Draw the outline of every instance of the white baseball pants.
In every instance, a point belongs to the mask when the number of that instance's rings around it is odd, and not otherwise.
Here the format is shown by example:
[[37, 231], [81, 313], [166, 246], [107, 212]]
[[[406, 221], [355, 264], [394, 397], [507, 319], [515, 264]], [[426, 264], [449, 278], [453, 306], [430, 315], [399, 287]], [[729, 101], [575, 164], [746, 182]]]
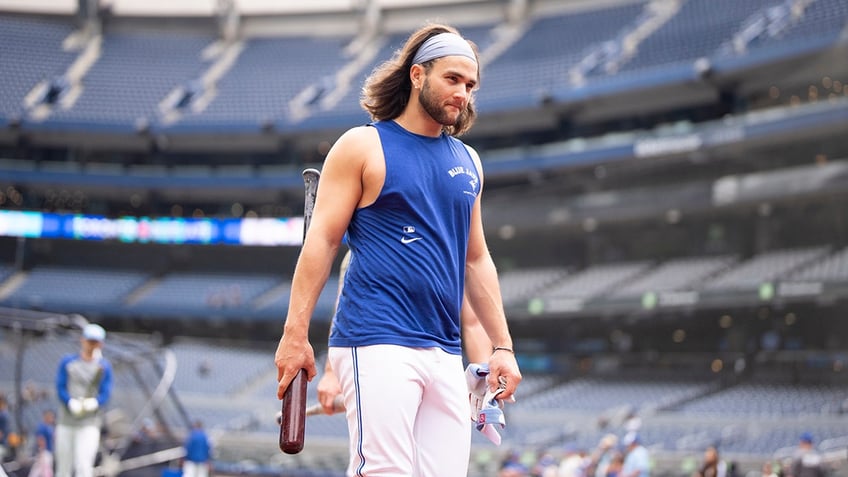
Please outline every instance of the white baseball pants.
[[471, 435], [470, 406], [461, 355], [449, 354], [438, 348], [413, 348], [391, 345], [375, 345], [355, 348], [330, 347], [328, 356], [343, 390], [350, 440], [350, 458], [347, 475], [353, 477], [405, 476], [416, 477], [466, 477], [469, 462]]
[[183, 463], [182, 471], [183, 469], [183, 477], [209, 477], [209, 467], [208, 463], [196, 462], [186, 460]]
[[56, 470], [55, 477], [93, 477], [93, 470], [100, 442], [100, 430], [98, 426], [94, 425], [74, 427], [75, 426], [58, 425], [55, 434], [55, 454]]

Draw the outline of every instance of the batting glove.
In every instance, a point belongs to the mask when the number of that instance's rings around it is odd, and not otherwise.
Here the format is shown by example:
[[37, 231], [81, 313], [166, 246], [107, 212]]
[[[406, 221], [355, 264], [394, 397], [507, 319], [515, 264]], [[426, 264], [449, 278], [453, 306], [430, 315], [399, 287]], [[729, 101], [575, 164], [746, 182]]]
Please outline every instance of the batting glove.
[[71, 398], [68, 402], [67, 408], [73, 416], [79, 417], [83, 412], [83, 403], [81, 399]]
[[469, 396], [471, 407], [471, 420], [476, 422], [478, 414], [481, 409], [485, 395], [488, 390], [486, 379], [489, 373], [488, 364], [484, 363], [482, 364], [472, 363], [467, 366], [465, 374], [466, 381], [469, 392]]
[[82, 407], [85, 412], [94, 412], [99, 408], [99, 404], [96, 398], [87, 398], [82, 401]]
[[502, 430], [505, 426], [505, 418], [503, 412], [503, 402], [497, 399], [498, 395], [503, 392], [504, 388], [499, 388], [494, 391], [489, 391], [486, 379], [489, 373], [488, 363], [479, 364], [473, 363], [466, 368], [466, 381], [468, 386], [471, 414], [471, 420], [476, 423], [475, 428], [496, 445], [500, 445], [501, 437], [497, 430], [498, 425]]

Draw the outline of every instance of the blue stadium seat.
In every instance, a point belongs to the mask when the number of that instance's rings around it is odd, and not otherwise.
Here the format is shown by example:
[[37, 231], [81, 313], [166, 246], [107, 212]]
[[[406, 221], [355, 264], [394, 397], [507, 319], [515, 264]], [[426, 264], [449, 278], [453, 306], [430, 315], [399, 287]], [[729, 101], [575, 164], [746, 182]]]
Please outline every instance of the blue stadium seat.
[[128, 33], [106, 33], [103, 38], [102, 55], [82, 79], [83, 92], [71, 109], [56, 108], [45, 124], [49, 126], [87, 127], [99, 130], [134, 132], [140, 122], [154, 123], [158, 115], [158, 106], [175, 87], [198, 77], [205, 70], [205, 63], [201, 55], [203, 49], [215, 41], [214, 37], [206, 34], [176, 33], [168, 34]]
[[71, 21], [63, 19], [0, 17], [0, 75], [3, 79], [3, 86], [0, 90], [0, 119], [21, 118], [25, 111], [23, 104], [25, 96], [40, 82], [62, 75], [76, 56], [76, 52], [63, 50], [62, 43], [75, 29]]

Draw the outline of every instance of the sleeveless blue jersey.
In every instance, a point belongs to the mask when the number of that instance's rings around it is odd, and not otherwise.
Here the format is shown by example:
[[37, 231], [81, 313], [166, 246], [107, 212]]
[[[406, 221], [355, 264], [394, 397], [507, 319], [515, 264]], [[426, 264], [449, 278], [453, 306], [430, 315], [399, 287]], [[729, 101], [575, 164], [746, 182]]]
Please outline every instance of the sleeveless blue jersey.
[[329, 339], [329, 345], [344, 347], [389, 344], [413, 347], [438, 347], [452, 354], [460, 354], [460, 311], [463, 295], [466, 254], [472, 208], [480, 189], [478, 171], [463, 142], [444, 133], [436, 138], [411, 133], [392, 120], [372, 123], [378, 131], [384, 156], [386, 173], [383, 187], [375, 203], [356, 210], [347, 231], [352, 254]]

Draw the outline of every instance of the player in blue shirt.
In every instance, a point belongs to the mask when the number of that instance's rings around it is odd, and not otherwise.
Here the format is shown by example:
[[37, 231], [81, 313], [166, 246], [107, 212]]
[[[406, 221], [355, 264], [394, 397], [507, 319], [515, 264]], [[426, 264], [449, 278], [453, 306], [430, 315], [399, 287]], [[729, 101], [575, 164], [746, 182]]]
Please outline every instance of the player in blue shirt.
[[476, 152], [456, 138], [470, 128], [476, 115], [472, 95], [479, 82], [479, 62], [475, 47], [450, 26], [430, 24], [413, 33], [398, 54], [375, 70], [365, 83], [363, 105], [375, 122], [348, 130], [331, 149], [324, 164], [311, 223], [295, 271], [285, 328], [274, 359], [278, 367], [279, 399], [300, 369], [305, 369], [310, 380], [317, 374], [313, 350], [308, 340], [309, 320], [346, 232], [352, 255], [329, 340], [329, 359], [342, 387], [350, 438], [349, 475], [464, 477], [467, 473], [470, 445], [468, 390], [462, 360], [460, 312], [464, 293], [494, 347], [488, 360], [490, 390], [503, 386], [502, 399], [510, 399], [521, 379], [503, 309], [497, 273], [483, 234], [480, 199], [483, 182], [482, 165]]
[[202, 421], [194, 421], [193, 427], [186, 439], [184, 443], [184, 447], [186, 454], [183, 460], [183, 477], [207, 477], [209, 476], [212, 447], [208, 437], [203, 427]]

